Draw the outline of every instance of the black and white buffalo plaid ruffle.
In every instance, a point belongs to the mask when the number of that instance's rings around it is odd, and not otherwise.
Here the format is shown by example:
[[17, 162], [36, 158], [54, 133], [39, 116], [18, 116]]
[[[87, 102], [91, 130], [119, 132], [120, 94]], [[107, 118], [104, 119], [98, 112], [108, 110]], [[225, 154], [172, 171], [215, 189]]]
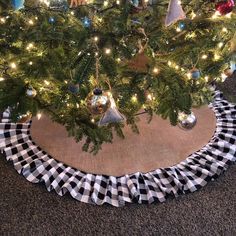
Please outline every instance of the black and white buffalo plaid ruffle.
[[0, 124], [0, 149], [8, 161], [12, 161], [17, 172], [22, 175], [29, 181], [35, 183], [44, 182], [48, 191], [54, 190], [61, 196], [68, 192], [70, 193], [72, 197], [82, 202], [91, 203], [100, 205], [107, 203], [117, 207], [123, 206], [127, 202], [145, 203], [162, 202], [166, 200], [168, 196], [173, 196], [177, 197], [178, 195], [193, 192], [207, 184], [208, 181], [213, 180], [223, 172], [228, 166], [236, 161], [236, 105], [231, 104], [223, 99], [221, 92], [217, 91], [213, 102], [209, 105], [215, 113], [217, 119], [216, 130], [214, 135], [208, 144], [198, 151], [187, 157], [187, 159], [176, 165], [168, 168], [161, 168], [151, 172], [145, 173], [136, 173], [119, 177], [91, 174], [85, 173], [59, 162], [45, 152], [32, 141], [30, 134], [30, 127], [31, 123], [21, 124], [8, 123], [8, 112], [4, 113], [4, 118]]

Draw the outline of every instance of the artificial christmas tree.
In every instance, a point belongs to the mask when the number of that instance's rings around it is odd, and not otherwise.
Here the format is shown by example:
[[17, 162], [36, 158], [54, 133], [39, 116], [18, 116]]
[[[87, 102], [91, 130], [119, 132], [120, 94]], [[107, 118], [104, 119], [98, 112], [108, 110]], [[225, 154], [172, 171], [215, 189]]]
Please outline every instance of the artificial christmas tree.
[[[12, 121], [16, 121], [24, 114], [30, 114], [35, 115], [42, 111], [50, 114], [52, 119], [64, 125], [68, 131], [78, 141], [86, 137], [84, 150], [96, 153], [100, 149], [103, 142], [111, 142], [113, 137], [113, 128], [122, 137], [122, 129], [124, 120], [134, 131], [138, 131], [137, 123], [137, 115], [142, 109], [150, 115], [157, 114], [169, 119], [172, 125], [177, 125], [181, 113], [190, 114], [192, 106], [199, 106], [210, 101], [212, 93], [207, 84], [225, 77], [224, 72], [235, 59], [235, 50], [233, 50], [236, 19], [233, 9], [234, 5], [233, 0], [225, 2], [193, 1], [182, 1], [181, 5], [175, 1], [131, 1], [127, 0], [113, 1], [100, 0], [88, 1], [74, 1], [68, 2], [60, 0], [25, 1], [25, 7], [19, 10], [11, 10], [0, 0], [0, 79], [0, 111], [10, 108]], [[99, 114], [92, 112], [88, 104], [92, 104], [99, 108], [104, 101], [100, 92], [99, 102], [92, 100], [90, 93], [95, 89], [111, 96], [106, 96], [105, 109]], [[121, 119], [112, 119], [110, 124], [107, 119], [110, 115], [111, 102]], [[135, 68], [136, 60], [141, 60], [142, 67]], [[106, 117], [106, 126], [99, 126], [103, 117]]]

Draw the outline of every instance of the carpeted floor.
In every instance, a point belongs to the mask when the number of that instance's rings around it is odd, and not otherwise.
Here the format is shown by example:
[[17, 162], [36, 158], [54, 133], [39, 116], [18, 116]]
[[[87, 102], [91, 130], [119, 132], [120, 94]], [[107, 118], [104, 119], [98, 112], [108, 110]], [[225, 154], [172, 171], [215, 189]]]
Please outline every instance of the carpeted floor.
[[11, 163], [7, 163], [1, 156], [0, 164], [0, 235], [15, 235], [19, 236], [36, 235], [122, 235], [166, 235], [170, 236], [175, 235], [202, 235], [206, 236], [223, 235], [236, 235], [236, 166], [232, 166], [228, 171], [215, 181], [210, 183], [201, 190], [194, 193], [182, 196], [177, 199], [170, 199], [166, 203], [149, 205], [138, 205], [134, 204], [121, 208], [117, 208], [106, 205], [100, 207], [87, 204], [80, 203], [68, 196], [60, 197], [54, 192], [49, 193], [43, 185], [33, 184], [28, 182], [21, 176], [16, 173]]

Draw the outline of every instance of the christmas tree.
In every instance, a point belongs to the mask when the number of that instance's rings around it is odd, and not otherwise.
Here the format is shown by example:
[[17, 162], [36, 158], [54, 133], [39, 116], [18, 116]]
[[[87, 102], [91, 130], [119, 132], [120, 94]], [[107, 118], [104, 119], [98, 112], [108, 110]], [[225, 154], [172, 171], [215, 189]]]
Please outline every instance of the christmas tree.
[[224, 79], [235, 70], [236, 37], [235, 33], [236, 19], [234, 12], [234, 0], [219, 1], [185, 0], [181, 2], [176, 0], [149, 1], [145, 0], [72, 0], [68, 2], [64, 0], [15, 0], [6, 4], [4, 0], [0, 0], [0, 112], [10, 108], [11, 118], [14, 122], [23, 122], [32, 116], [39, 115], [43, 112], [49, 114], [53, 120], [63, 125], [67, 128], [69, 135], [74, 136], [78, 142], [85, 138], [84, 150], [96, 153], [104, 142], [112, 142], [114, 130], [120, 137], [124, 137], [122, 129], [125, 124], [129, 125], [134, 132], [138, 132], [138, 114], [145, 112], [151, 117], [156, 114], [170, 120], [171, 125], [175, 125], [188, 115], [192, 116], [191, 111], [192, 107], [208, 103], [211, 99], [212, 93], [209, 85], [215, 81]]

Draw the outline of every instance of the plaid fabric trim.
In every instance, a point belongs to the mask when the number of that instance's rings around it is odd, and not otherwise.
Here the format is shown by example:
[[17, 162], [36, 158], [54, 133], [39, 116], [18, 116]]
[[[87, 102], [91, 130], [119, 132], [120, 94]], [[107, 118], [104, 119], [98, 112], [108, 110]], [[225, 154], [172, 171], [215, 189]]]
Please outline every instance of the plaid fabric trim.
[[136, 173], [119, 177], [100, 175], [85, 173], [59, 162], [49, 155], [34, 143], [30, 136], [30, 127], [31, 123], [23, 124], [17, 124], [9, 123], [9, 113], [5, 118], [3, 114], [3, 120], [0, 124], [0, 149], [8, 161], [12, 161], [14, 166], [18, 173], [22, 174], [27, 180], [33, 183], [44, 182], [48, 191], [54, 190], [61, 196], [69, 192], [72, 197], [82, 202], [100, 205], [107, 203], [117, 207], [123, 206], [127, 203], [135, 202], [140, 204], [144, 203], [163, 202], [170, 196], [176, 197], [182, 194], [193, 192], [206, 185], [209, 181], [213, 180], [217, 177], [236, 161], [236, 105], [232, 104], [224, 100], [221, 92], [216, 90], [214, 100], [209, 106], [215, 113], [217, 120], [215, 133], [211, 140], [200, 150], [187, 157], [187, 159], [176, 165], [168, 168], [162, 168], [146, 173]]

